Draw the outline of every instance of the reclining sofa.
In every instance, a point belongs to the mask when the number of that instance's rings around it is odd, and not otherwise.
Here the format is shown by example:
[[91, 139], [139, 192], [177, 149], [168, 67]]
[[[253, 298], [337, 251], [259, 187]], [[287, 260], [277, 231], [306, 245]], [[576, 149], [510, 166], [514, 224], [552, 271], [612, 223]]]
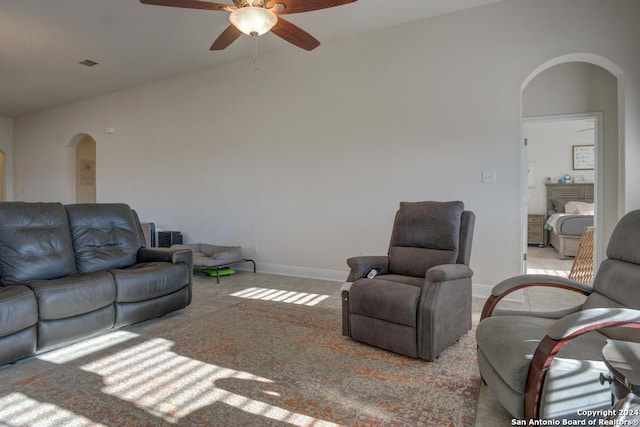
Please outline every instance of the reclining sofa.
[[160, 316], [184, 308], [190, 304], [192, 296], [192, 255], [190, 251], [165, 248], [146, 248], [143, 232], [136, 214], [127, 204], [78, 204], [11, 202], [0, 202], [0, 366], [45, 351], [114, 329]]

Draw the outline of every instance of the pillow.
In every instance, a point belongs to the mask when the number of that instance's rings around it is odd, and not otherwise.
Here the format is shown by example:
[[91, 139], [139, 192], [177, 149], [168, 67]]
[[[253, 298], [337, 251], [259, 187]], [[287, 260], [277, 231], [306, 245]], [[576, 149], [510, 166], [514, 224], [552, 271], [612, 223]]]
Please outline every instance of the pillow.
[[578, 205], [578, 204], [582, 202], [573, 201], [569, 201], [571, 202], [567, 202], [564, 206], [564, 212], [568, 214], [579, 214]]
[[[568, 199], [551, 199], [552, 206], [555, 213], [568, 213], [570, 212], [565, 212], [565, 206], [567, 203], [575, 201], [575, 202], [579, 202], [592, 203], [594, 199], [580, 199], [576, 200]], [[577, 212], [574, 213], [577, 214]]]
[[551, 199], [552, 206], [554, 211], [558, 213], [564, 213], [564, 208], [567, 201], [566, 200], [556, 199]]
[[594, 203], [578, 202], [574, 202], [576, 206], [578, 212], [576, 213], [583, 215], [594, 215]]

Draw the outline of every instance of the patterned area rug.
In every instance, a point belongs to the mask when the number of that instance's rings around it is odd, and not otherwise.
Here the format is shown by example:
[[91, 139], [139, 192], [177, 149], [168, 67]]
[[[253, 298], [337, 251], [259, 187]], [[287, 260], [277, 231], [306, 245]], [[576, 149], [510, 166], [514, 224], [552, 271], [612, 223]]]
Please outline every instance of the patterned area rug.
[[410, 359], [353, 342], [340, 334], [340, 310], [262, 301], [246, 301], [189, 322], [176, 322], [180, 315], [115, 332], [43, 355], [45, 360], [37, 363], [57, 364], [57, 369], [44, 369], [13, 384], [0, 384], [0, 425], [154, 426], [160, 425], [203, 426], [468, 426], [474, 424], [480, 381], [475, 353], [474, 333], [470, 332], [432, 363]]

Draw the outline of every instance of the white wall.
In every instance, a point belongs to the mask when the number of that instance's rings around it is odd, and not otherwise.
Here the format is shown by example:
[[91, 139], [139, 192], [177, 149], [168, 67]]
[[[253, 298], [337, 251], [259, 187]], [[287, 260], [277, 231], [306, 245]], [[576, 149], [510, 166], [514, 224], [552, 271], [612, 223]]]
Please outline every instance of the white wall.
[[[401, 200], [462, 200], [477, 216], [472, 259], [475, 283], [491, 285], [520, 271], [522, 242], [520, 145], [521, 129], [521, 86], [540, 64], [567, 53], [584, 52], [607, 58], [621, 69], [625, 84], [625, 114], [636, 119], [625, 128], [627, 140], [639, 144], [640, 58], [636, 53], [640, 31], [636, 24], [640, 3], [633, 0], [537, 0], [512, 0], [324, 44], [311, 54], [290, 47], [260, 58], [260, 75], [254, 75], [250, 60], [213, 68], [16, 119], [15, 134], [15, 192], [23, 200], [71, 200], [66, 188], [66, 145], [77, 133], [89, 133], [97, 142], [98, 202], [129, 202], [145, 221], [154, 221], [160, 228], [181, 230], [188, 241], [243, 245], [247, 255], [259, 261], [259, 269], [345, 279], [348, 256], [386, 253], [394, 213]], [[640, 149], [627, 142], [626, 162], [639, 163]], [[496, 184], [481, 184], [482, 170], [497, 171]], [[627, 195], [637, 192], [640, 181], [627, 172]], [[640, 196], [627, 198], [630, 207], [640, 207]], [[105, 134], [107, 126], [114, 126], [115, 134]]]
[[4, 177], [0, 180], [5, 186], [4, 193], [7, 200], [11, 200], [13, 197], [13, 166], [12, 162], [13, 156], [13, 119], [0, 117], [0, 151], [5, 154], [4, 171], [0, 171], [4, 173]]

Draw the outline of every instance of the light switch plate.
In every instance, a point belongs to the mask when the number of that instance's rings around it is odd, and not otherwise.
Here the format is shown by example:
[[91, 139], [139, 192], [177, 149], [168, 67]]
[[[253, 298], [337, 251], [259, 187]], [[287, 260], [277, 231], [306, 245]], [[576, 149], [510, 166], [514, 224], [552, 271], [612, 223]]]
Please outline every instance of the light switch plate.
[[495, 183], [496, 181], [496, 172], [492, 170], [488, 170], [486, 171], [482, 171], [482, 183]]

